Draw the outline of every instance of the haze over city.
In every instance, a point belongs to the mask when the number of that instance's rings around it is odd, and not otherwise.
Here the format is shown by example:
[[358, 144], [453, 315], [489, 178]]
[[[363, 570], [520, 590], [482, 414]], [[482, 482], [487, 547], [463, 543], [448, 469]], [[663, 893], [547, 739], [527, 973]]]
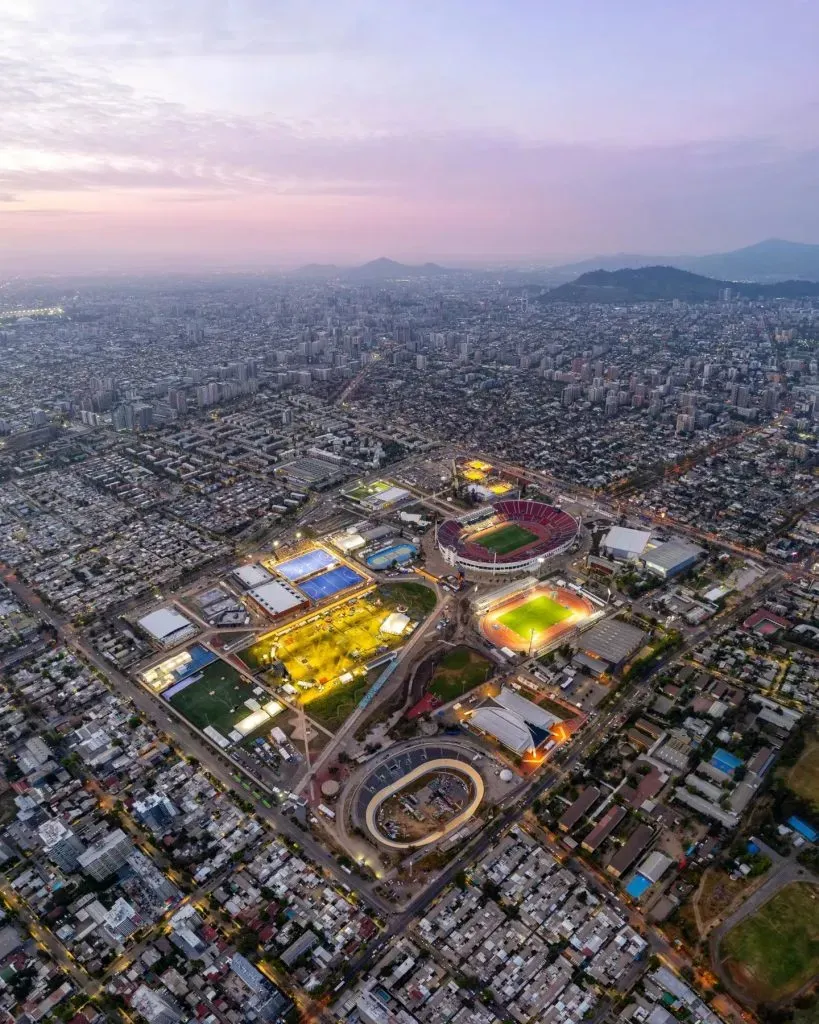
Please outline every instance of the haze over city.
[[814, 62], [819, 12], [814, 4], [691, 0], [684, 4], [584, 2], [418, 2], [245, 0], [232, 4], [187, 0], [95, 3], [90, 0], [2, 0], [3, 131], [0, 146], [0, 265], [7, 272], [284, 267], [315, 260], [349, 263], [385, 255], [409, 261], [432, 259], [457, 263], [558, 260], [623, 251], [665, 254], [726, 250], [774, 235], [808, 243], [819, 238], [818, 86]]

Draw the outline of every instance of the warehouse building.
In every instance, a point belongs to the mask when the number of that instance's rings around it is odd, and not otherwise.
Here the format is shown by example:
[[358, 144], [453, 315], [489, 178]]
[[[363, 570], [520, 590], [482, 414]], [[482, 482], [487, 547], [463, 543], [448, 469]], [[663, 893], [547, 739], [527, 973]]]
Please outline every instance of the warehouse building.
[[667, 579], [680, 574], [693, 566], [705, 553], [704, 549], [686, 541], [675, 539], [661, 544], [645, 553], [642, 559], [647, 570], [657, 576]]
[[189, 620], [175, 609], [170, 607], [163, 607], [138, 620], [139, 627], [164, 648], [172, 647], [182, 642], [197, 633], [197, 627]]
[[581, 635], [578, 641], [578, 649], [579, 661], [583, 668], [590, 668], [596, 664], [599, 675], [602, 662], [602, 671], [618, 669], [631, 655], [639, 649], [647, 637], [647, 633], [640, 629], [627, 623], [614, 619], [607, 619], [600, 622]]

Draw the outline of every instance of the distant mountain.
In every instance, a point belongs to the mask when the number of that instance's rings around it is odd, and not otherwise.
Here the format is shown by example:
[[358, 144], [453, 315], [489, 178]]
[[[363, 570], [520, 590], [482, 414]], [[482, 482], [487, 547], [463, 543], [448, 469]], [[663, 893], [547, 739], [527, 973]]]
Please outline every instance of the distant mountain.
[[678, 299], [688, 302], [718, 300], [724, 288], [730, 288], [734, 294], [750, 298], [794, 298], [819, 296], [819, 283], [791, 280], [775, 284], [741, 283], [715, 279], [669, 266], [650, 266], [641, 268], [611, 271], [597, 270], [583, 274], [573, 282], [562, 285], [543, 294], [540, 300], [545, 302], [596, 303], [609, 303], [624, 304], [647, 301], [665, 301]]
[[321, 280], [335, 279], [357, 283], [378, 282], [444, 276], [464, 272], [442, 267], [434, 263], [427, 263], [420, 265], [408, 265], [382, 257], [359, 266], [353, 267], [341, 267], [331, 264], [309, 264], [292, 272], [290, 276], [306, 279]]
[[[638, 268], [658, 264], [658, 257], [623, 253], [619, 253], [614, 255], [595, 257], [567, 264], [547, 268], [539, 275], [546, 278], [553, 283], [572, 281], [584, 273], [600, 269], [610, 271], [631, 268]], [[663, 258], [660, 262], [673, 265], [674, 261]]]
[[413, 265], [403, 264], [387, 258], [382, 257], [369, 262], [359, 267], [351, 268], [345, 272], [344, 276], [348, 279], [364, 281], [384, 281], [411, 278], [431, 277], [448, 275], [457, 272], [430, 262], [420, 265]]
[[626, 253], [596, 257], [573, 263], [547, 268], [545, 275], [551, 283], [568, 282], [584, 272], [599, 269], [613, 271], [630, 268], [635, 269], [658, 265], [669, 266], [726, 281], [755, 281], [769, 283], [791, 280], [819, 281], [819, 245], [793, 242], [779, 239], [770, 239], [734, 251], [697, 256], [676, 255], [659, 258]]
[[819, 281], [819, 244], [797, 243], [779, 239], [769, 239], [747, 247], [726, 253], [689, 258], [683, 261], [671, 260], [672, 264], [709, 276], [729, 280], [771, 282], [793, 279]]

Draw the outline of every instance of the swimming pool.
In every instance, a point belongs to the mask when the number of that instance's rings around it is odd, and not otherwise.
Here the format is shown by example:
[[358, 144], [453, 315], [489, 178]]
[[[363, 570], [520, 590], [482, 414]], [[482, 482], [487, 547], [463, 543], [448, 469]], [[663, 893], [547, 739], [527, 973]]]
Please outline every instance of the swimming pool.
[[388, 568], [394, 563], [404, 565], [417, 555], [418, 550], [414, 545], [407, 542], [399, 542], [374, 552], [365, 558], [367, 566], [375, 570], [383, 570]]

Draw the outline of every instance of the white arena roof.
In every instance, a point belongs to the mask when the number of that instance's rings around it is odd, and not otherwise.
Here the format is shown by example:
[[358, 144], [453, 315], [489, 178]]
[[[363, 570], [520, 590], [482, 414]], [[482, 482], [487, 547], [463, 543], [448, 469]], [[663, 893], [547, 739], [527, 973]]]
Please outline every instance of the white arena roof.
[[610, 529], [601, 542], [601, 548], [611, 552], [620, 553], [633, 557], [639, 557], [643, 552], [651, 536], [651, 532], [618, 526], [614, 526]]
[[253, 588], [250, 592], [250, 596], [272, 616], [276, 616], [295, 608], [304, 603], [306, 599], [293, 587], [283, 582], [277, 581], [271, 581], [260, 586]]
[[197, 631], [193, 623], [172, 607], [164, 607], [152, 612], [137, 621], [139, 626], [155, 639], [165, 646], [169, 646], [184, 639]]
[[468, 722], [474, 727], [493, 736], [503, 745], [519, 754], [537, 747], [548, 737], [550, 728], [561, 720], [512, 690], [502, 687], [497, 696], [491, 698], [471, 715]]
[[381, 508], [395, 503], [409, 497], [409, 492], [402, 488], [392, 486], [385, 490], [371, 495], [364, 499], [364, 504], [374, 508]]
[[262, 566], [257, 563], [239, 566], [233, 570], [233, 574], [247, 589], [257, 587], [272, 579], [272, 575]]

